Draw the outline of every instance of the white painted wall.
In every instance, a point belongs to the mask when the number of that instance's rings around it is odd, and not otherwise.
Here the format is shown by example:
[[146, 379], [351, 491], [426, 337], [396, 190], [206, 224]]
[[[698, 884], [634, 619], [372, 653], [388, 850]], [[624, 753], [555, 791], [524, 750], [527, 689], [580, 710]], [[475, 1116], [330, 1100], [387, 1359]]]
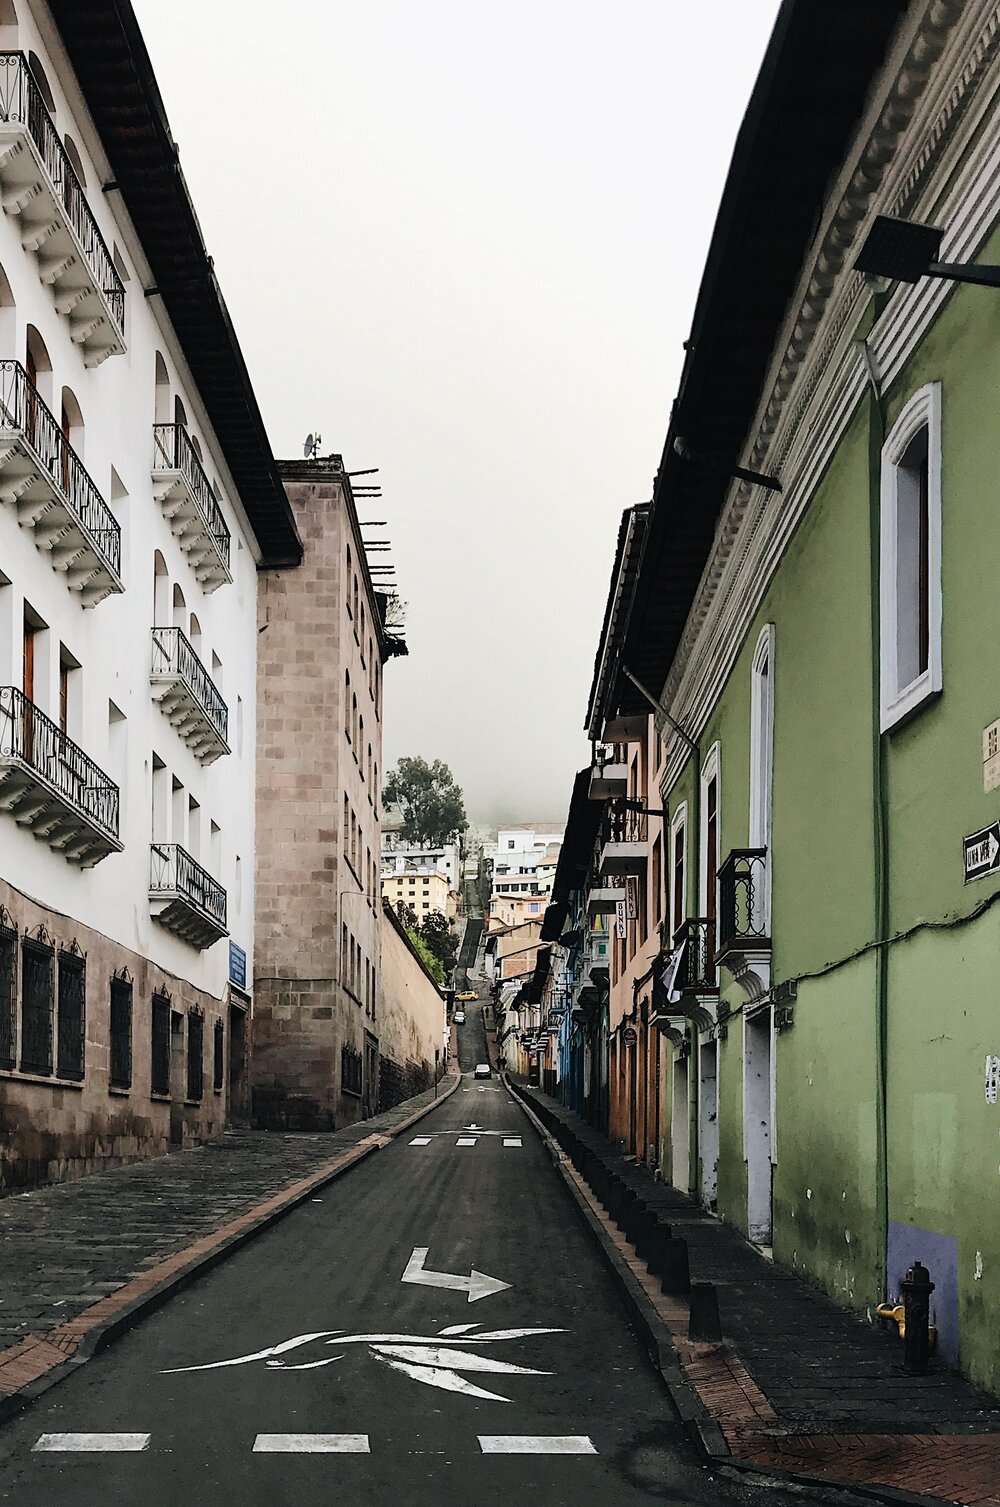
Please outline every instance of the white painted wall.
[[[84, 872], [0, 812], [0, 875], [31, 897], [135, 949], [201, 988], [221, 997], [228, 977], [228, 945], [225, 938], [201, 953], [151, 920], [148, 897], [153, 751], [201, 809], [200, 861], [228, 889], [230, 934], [253, 958], [256, 545], [160, 300], [142, 296], [153, 281], [119, 196], [100, 191], [111, 175], [78, 90], [42, 7], [15, 0], [19, 24], [16, 38], [6, 28], [0, 42], [40, 56], [55, 100], [55, 123], [62, 137], [69, 130], [82, 157], [88, 201], [109, 248], [116, 249], [128, 274], [125, 331], [128, 351], [89, 369], [39, 275], [36, 257], [22, 247], [17, 219], [0, 214], [0, 260], [16, 305], [0, 316], [0, 357], [24, 361], [27, 325], [35, 325], [45, 343], [53, 370], [38, 385], [58, 419], [62, 387], [69, 386], [83, 413], [84, 427], [76, 447], [95, 485], [122, 525], [122, 574], [126, 591], [86, 610], [19, 521], [13, 504], [0, 501], [0, 684], [21, 686], [24, 602], [48, 625], [36, 664], [36, 703], [57, 716], [60, 643], [80, 662], [76, 702], [68, 730], [74, 741], [122, 786], [120, 834], [125, 849]], [[153, 497], [151, 477], [155, 353], [161, 351], [169, 374], [170, 408], [179, 394], [230, 531], [234, 582], [206, 595]], [[155, 551], [163, 555], [171, 589], [179, 585], [186, 605], [185, 632], [194, 612], [201, 627], [200, 657], [211, 675], [214, 652], [223, 667], [214, 676], [228, 705], [231, 753], [204, 768], [152, 700], [149, 679]], [[162, 839], [191, 843], [181, 801], [169, 802]], [[109, 737], [109, 702], [124, 714], [125, 726]], [[235, 890], [236, 858], [240, 858], [241, 894]], [[209, 823], [221, 829], [213, 853]]]

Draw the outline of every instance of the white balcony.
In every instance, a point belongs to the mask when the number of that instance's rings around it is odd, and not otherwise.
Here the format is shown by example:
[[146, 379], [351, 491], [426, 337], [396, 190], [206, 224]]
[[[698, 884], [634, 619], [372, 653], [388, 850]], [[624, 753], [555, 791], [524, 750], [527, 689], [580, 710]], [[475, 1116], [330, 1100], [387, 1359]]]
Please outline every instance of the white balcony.
[[647, 817], [645, 811], [623, 808], [607, 812], [602, 830], [601, 873], [606, 876], [639, 875], [645, 873], [649, 855], [647, 836]]
[[616, 905], [620, 902], [624, 903], [626, 899], [625, 887], [607, 886], [591, 888], [588, 897], [588, 913], [591, 917], [614, 914]]
[[221, 695], [189, 641], [180, 629], [153, 627], [152, 632], [152, 653], [150, 679], [154, 698], [169, 721], [203, 764], [209, 764], [230, 751], [228, 743], [228, 709]]
[[89, 607], [125, 589], [120, 576], [121, 528], [53, 416], [18, 361], [0, 360], [0, 499], [16, 506], [19, 524], [33, 530], [35, 544], [48, 555], [54, 568], [64, 574], [70, 589], [79, 592], [83, 605]]
[[0, 202], [5, 213], [17, 219], [23, 246], [37, 256], [40, 279], [51, 291], [57, 311], [68, 320], [71, 339], [81, 347], [86, 365], [95, 366], [111, 355], [124, 352], [124, 283], [94, 218], [85, 194], [22, 52], [0, 52]]
[[152, 471], [154, 495], [206, 593], [232, 581], [230, 566], [230, 535], [210, 482], [186, 429], [180, 424], [156, 424], [154, 428], [154, 453]]
[[110, 853], [123, 851], [119, 835], [119, 788], [95, 763], [16, 687], [0, 687], [0, 811], [9, 813], [17, 823], [81, 868], [91, 868]]
[[628, 792], [628, 767], [625, 763], [615, 762], [602, 765], [598, 764], [593, 766], [590, 773], [589, 798], [593, 800], [606, 800], [626, 796]]

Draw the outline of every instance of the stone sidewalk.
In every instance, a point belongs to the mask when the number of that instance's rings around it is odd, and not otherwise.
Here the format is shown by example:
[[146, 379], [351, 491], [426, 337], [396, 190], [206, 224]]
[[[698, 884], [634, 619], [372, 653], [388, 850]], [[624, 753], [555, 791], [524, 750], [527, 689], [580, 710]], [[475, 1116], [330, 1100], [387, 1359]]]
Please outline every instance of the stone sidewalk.
[[25, 1395], [34, 1395], [78, 1352], [88, 1353], [111, 1326], [124, 1327], [136, 1313], [189, 1273], [205, 1265], [388, 1141], [458, 1086], [458, 1069], [450, 1071], [437, 1087], [368, 1120], [330, 1133], [230, 1132], [217, 1141], [62, 1184], [48, 1185], [0, 1199], [0, 1416]]
[[697, 1431], [711, 1452], [764, 1467], [813, 1477], [878, 1486], [978, 1507], [1000, 1507], [1000, 1402], [944, 1368], [916, 1378], [901, 1371], [901, 1342], [763, 1256], [732, 1230], [627, 1157], [605, 1137], [547, 1095], [518, 1081], [516, 1090], [551, 1130], [562, 1124], [619, 1176], [687, 1242], [692, 1282], [712, 1282], [717, 1288], [724, 1340], [721, 1346], [694, 1344], [687, 1339], [688, 1301], [664, 1293], [576, 1170], [567, 1164], [563, 1169], [587, 1201], [602, 1238], [615, 1248], [668, 1333], [686, 1381], [704, 1418]]

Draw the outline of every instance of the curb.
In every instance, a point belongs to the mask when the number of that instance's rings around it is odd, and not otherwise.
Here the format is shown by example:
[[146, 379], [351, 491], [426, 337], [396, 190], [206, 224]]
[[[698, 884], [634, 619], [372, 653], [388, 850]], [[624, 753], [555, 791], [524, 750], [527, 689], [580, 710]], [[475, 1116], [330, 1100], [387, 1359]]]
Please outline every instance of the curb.
[[[267, 1210], [254, 1217], [254, 1209], [230, 1222], [241, 1227], [211, 1244], [216, 1229], [162, 1260], [161, 1265], [174, 1264], [186, 1251], [202, 1250], [105, 1320], [87, 1324], [87, 1314], [109, 1302], [104, 1298], [63, 1327], [61, 1343], [56, 1338], [60, 1331], [47, 1331], [33, 1338], [65, 1352], [66, 1359], [47, 1368], [44, 1373], [0, 1397], [0, 1424], [7, 1420], [103, 1350], [176, 1294], [259, 1234], [298, 1207], [318, 1189], [328, 1185], [392, 1141], [450, 1098], [461, 1085], [461, 1073], [459, 1069], [454, 1082], [432, 1102], [420, 1108], [390, 1130], [373, 1133], [305, 1178], [298, 1180], [283, 1200], [280, 1193], [256, 1206]], [[70, 1352], [63, 1347], [73, 1341]]]
[[641, 1335], [652, 1366], [660, 1375], [674, 1408], [697, 1451], [707, 1462], [770, 1482], [784, 1482], [826, 1492], [851, 1492], [859, 1497], [897, 1507], [940, 1507], [945, 1499], [886, 1486], [827, 1477], [821, 1477], [764, 1466], [733, 1456], [717, 1421], [711, 1417], [692, 1386], [686, 1380], [669, 1331], [615, 1246], [610, 1242], [583, 1193], [568, 1158], [537, 1115], [519, 1087], [503, 1072], [500, 1078], [516, 1098], [547, 1149], [563, 1185], [584, 1225], [588, 1228], [629, 1315]]

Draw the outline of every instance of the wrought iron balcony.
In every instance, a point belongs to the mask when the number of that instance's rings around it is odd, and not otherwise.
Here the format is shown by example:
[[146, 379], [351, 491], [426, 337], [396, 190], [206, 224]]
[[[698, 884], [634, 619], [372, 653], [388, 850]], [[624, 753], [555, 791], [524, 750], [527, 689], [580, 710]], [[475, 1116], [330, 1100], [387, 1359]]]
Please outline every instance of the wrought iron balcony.
[[597, 745], [594, 749], [594, 763], [591, 770], [589, 788], [589, 799], [602, 800], [626, 796], [628, 792], [628, 765], [616, 758], [614, 748], [609, 745]]
[[5, 212], [18, 220], [22, 245], [37, 256], [40, 280], [51, 289], [57, 311], [68, 319], [71, 337], [82, 349], [86, 365], [96, 366], [110, 355], [124, 351], [125, 285], [92, 213], [87, 198], [22, 52], [4, 51], [0, 53], [0, 201]]
[[719, 868], [719, 945], [716, 954], [717, 963], [736, 953], [742, 958], [747, 954], [768, 955], [771, 947], [768, 909], [767, 852], [765, 848], [732, 850]]
[[228, 753], [228, 710], [225, 702], [188, 639], [178, 627], [153, 627], [152, 632], [152, 653], [150, 677], [154, 695], [168, 719], [202, 763], [207, 764]]
[[82, 868], [92, 867], [110, 853], [123, 850], [119, 837], [119, 788], [67, 735], [16, 688], [0, 686], [0, 810], [10, 813], [18, 823]]
[[718, 994], [718, 979], [714, 953], [716, 922], [710, 918], [687, 918], [677, 930], [673, 940], [675, 949], [683, 944], [684, 949], [674, 986], [681, 994]]
[[597, 916], [610, 915], [614, 913], [617, 903], [626, 901], [626, 892], [624, 888], [610, 885], [591, 888], [588, 894], [588, 913], [592, 919]]
[[646, 812], [622, 803], [606, 811], [602, 825], [601, 842], [601, 873], [608, 875], [636, 875], [645, 873], [648, 859], [648, 818]]
[[230, 570], [230, 535], [211, 484], [185, 427], [179, 424], [155, 424], [154, 429], [154, 453], [152, 471], [154, 494], [204, 590], [209, 593], [233, 579]]
[[155, 843], [151, 845], [151, 864], [149, 896], [151, 913], [155, 919], [184, 940], [203, 950], [228, 934], [226, 890], [179, 844]]
[[0, 361], [0, 498], [16, 506], [19, 523], [32, 529], [37, 546], [48, 553], [54, 568], [64, 573], [70, 588], [79, 592], [84, 606], [94, 606], [109, 594], [122, 592], [120, 526], [21, 364], [13, 359]]

